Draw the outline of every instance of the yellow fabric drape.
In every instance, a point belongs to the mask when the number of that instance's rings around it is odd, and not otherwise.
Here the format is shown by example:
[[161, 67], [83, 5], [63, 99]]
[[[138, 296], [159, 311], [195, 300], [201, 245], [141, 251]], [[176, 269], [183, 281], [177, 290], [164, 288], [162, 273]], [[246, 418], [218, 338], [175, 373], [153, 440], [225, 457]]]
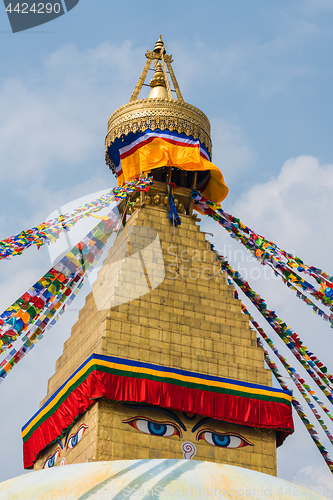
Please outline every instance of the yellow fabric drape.
[[154, 169], [166, 166], [171, 166], [188, 171], [205, 171], [210, 170], [211, 174], [209, 182], [202, 194], [205, 197], [216, 203], [220, 203], [228, 195], [228, 188], [226, 185], [222, 174], [218, 167], [201, 156], [200, 151], [198, 147], [193, 147], [176, 145], [166, 141], [161, 138], [154, 138], [151, 142], [138, 148], [131, 154], [121, 159], [122, 169], [122, 173], [118, 178], [118, 186], [139, 176], [141, 172], [147, 172]]

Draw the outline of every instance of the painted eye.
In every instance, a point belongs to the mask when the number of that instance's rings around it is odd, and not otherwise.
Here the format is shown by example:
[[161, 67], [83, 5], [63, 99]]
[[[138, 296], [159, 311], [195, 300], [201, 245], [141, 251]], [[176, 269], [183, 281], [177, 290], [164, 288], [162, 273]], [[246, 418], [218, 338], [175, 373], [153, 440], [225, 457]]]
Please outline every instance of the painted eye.
[[44, 464], [43, 469], [52, 468], [55, 464], [60, 454], [60, 448], [57, 448], [55, 452], [47, 458], [47, 459]]
[[141, 432], [152, 435], [159, 436], [163, 436], [168, 437], [174, 435], [181, 436], [181, 432], [179, 428], [175, 425], [169, 422], [160, 422], [145, 418], [140, 418], [136, 417], [122, 422], [128, 424]]
[[248, 446], [253, 446], [252, 444], [240, 435], [232, 434], [225, 434], [217, 433], [211, 430], [210, 431], [206, 430], [201, 430], [197, 436], [197, 440], [203, 440], [212, 445], [224, 448], [230, 448], [234, 449], [243, 447]]
[[73, 448], [78, 444], [82, 437], [85, 431], [85, 430], [89, 427], [84, 424], [82, 424], [78, 430], [68, 438], [67, 447], [67, 449], [71, 449]]

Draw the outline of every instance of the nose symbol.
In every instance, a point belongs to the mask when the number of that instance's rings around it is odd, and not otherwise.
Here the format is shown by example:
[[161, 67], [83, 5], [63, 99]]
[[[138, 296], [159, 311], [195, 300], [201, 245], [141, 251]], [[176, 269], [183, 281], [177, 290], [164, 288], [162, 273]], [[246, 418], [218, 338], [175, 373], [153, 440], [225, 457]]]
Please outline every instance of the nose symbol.
[[187, 441], [182, 443], [181, 447], [183, 454], [183, 458], [191, 460], [194, 456], [195, 455], [197, 450], [195, 445], [191, 442]]

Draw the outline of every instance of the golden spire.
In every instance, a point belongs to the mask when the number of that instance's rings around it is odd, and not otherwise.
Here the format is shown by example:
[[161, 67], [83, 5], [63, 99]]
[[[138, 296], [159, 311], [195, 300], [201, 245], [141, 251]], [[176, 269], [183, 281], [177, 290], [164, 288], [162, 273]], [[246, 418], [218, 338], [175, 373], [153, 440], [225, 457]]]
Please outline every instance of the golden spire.
[[162, 49], [163, 49], [163, 54], [167, 54], [166, 53], [164, 45], [164, 42], [162, 40], [161, 34], [158, 40], [155, 45], [153, 52], [157, 54], [160, 54]]
[[168, 94], [166, 88], [166, 84], [164, 75], [161, 63], [159, 61], [156, 66], [156, 69], [153, 77], [149, 84], [151, 88], [151, 90], [148, 96], [148, 99], [155, 98], [159, 98], [168, 99]]
[[[165, 46], [160, 34], [153, 51], [147, 50], [145, 55], [147, 59], [141, 75], [128, 103], [117, 109], [110, 117], [108, 123], [108, 129], [105, 144], [105, 159], [111, 170], [115, 173], [115, 167], [109, 156], [109, 148], [116, 139], [128, 134], [158, 129], [182, 132], [197, 139], [205, 145], [211, 155], [212, 145], [210, 135], [210, 122], [204, 113], [190, 104], [184, 102], [180, 89], [171, 64], [173, 60], [171, 55], [166, 54]], [[151, 89], [147, 98], [139, 100], [139, 95], [145, 82], [152, 63], [155, 69], [154, 75], [150, 82]], [[168, 76], [171, 80], [175, 97], [173, 97]]]
[[[158, 75], [160, 77], [164, 76], [163, 82], [166, 85], [158, 85], [166, 88], [166, 91], [160, 88], [158, 92], [154, 92], [149, 94], [148, 98], [164, 98], [174, 100], [172, 94], [167, 74], [167, 68], [169, 72], [175, 91], [178, 102], [184, 102], [175, 76], [171, 64], [172, 60], [172, 56], [166, 54], [165, 46], [161, 36], [161, 35], [156, 43], [153, 51], [147, 50], [146, 55], [147, 61], [137, 84], [130, 99], [130, 102], [137, 100], [144, 84], [152, 62], [154, 60], [154, 67], [159, 68]], [[156, 71], [152, 81], [154, 81], [156, 75]], [[158, 86], [157, 82], [154, 87]], [[161, 77], [159, 81], [162, 81]]]
[[156, 69], [153, 78], [150, 82], [149, 84], [151, 88], [153, 88], [157, 86], [161, 86], [166, 87], [165, 79], [164, 76], [161, 63], [159, 61], [156, 66]]

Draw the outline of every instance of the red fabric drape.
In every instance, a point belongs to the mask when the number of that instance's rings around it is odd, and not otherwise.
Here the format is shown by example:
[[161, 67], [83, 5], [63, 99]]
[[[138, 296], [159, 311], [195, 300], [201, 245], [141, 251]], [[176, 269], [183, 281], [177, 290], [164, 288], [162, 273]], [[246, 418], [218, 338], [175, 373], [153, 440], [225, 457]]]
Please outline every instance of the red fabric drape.
[[190, 412], [200, 415], [207, 416], [232, 423], [256, 427], [281, 430], [284, 437], [293, 431], [292, 408], [286, 404], [282, 403], [195, 389], [162, 382], [158, 382], [147, 379], [122, 376], [102, 372], [95, 370], [75, 389], [71, 392], [63, 403], [51, 414], [44, 417], [48, 417], [44, 421], [40, 418], [38, 426], [23, 444], [24, 468], [31, 468], [42, 450], [59, 437], [74, 421], [79, 415], [84, 413], [93, 403], [97, 399], [104, 396], [112, 400], [122, 401], [143, 402], [180, 411]]

